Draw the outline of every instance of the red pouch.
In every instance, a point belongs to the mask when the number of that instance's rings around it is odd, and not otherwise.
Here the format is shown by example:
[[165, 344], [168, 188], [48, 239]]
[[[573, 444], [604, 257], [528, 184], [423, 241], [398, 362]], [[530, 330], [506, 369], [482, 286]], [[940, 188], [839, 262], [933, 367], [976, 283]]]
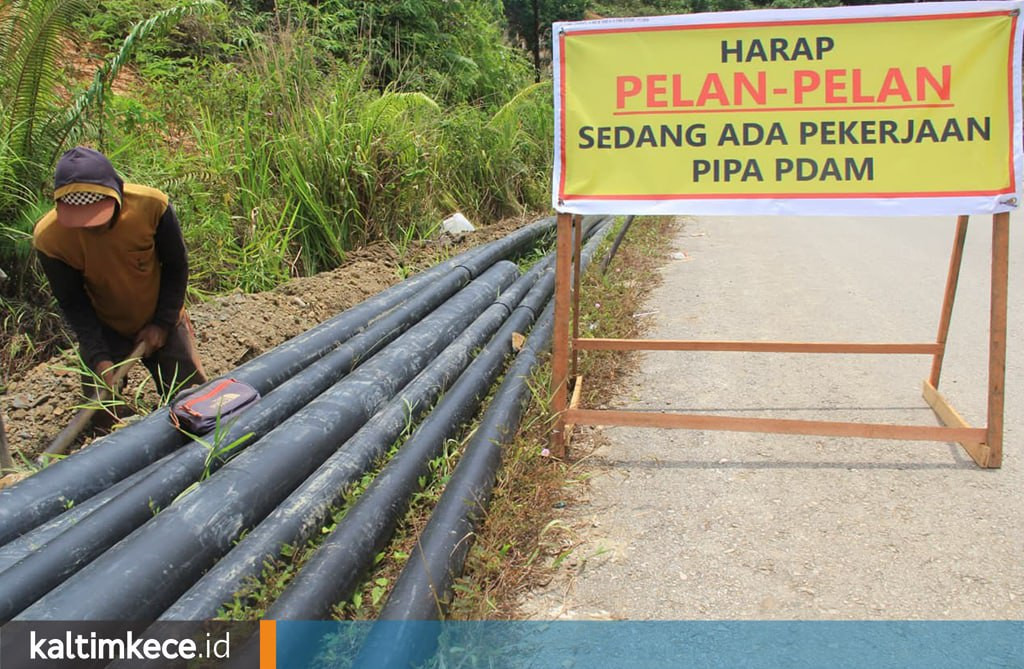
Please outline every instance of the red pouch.
[[211, 382], [176, 400], [170, 408], [170, 421], [180, 430], [196, 435], [204, 434], [213, 430], [219, 423], [222, 425], [235, 414], [260, 399], [260, 394], [253, 387], [234, 379], [223, 379]]

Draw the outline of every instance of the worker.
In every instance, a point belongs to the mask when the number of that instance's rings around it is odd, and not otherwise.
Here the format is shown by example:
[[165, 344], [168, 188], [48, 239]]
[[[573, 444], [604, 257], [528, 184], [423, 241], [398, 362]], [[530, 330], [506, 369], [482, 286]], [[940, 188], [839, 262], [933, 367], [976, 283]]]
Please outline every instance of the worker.
[[188, 260], [180, 225], [166, 194], [154, 188], [124, 183], [107, 157], [98, 151], [79, 146], [64, 153], [56, 165], [54, 180], [55, 206], [35, 224], [34, 246], [62, 313], [76, 335], [82, 360], [109, 388], [116, 364], [126, 358], [139, 343], [144, 343], [143, 361], [163, 398], [183, 387], [207, 381], [197, 350], [193, 329], [183, 307], [188, 277]]

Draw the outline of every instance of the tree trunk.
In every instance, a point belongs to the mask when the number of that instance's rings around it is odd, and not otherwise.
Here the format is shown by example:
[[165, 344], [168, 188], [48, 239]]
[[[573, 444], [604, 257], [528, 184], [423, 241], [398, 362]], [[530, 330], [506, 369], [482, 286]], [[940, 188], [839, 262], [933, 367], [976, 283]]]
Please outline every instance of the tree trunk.
[[540, 31], [539, 10], [539, 0], [533, 0], [532, 3], [534, 24], [533, 47], [533, 51], [535, 74], [535, 83], [540, 81]]

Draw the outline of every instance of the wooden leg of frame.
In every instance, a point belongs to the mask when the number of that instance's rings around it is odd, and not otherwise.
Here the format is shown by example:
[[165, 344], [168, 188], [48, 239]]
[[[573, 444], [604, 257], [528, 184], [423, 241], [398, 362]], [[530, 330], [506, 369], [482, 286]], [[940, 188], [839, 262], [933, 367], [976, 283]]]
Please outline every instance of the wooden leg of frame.
[[1001, 466], [1002, 456], [1004, 416], [1004, 390], [1006, 359], [1009, 218], [1009, 213], [1000, 213], [993, 216], [992, 272], [990, 315], [989, 386], [988, 405], [987, 442], [990, 452], [988, 467], [997, 468]]
[[[583, 216], [575, 216], [573, 235], [574, 242], [573, 257], [573, 286], [572, 291], [573, 313], [572, 335], [573, 341], [579, 338], [580, 296], [581, 276], [581, 254], [582, 246]], [[572, 357], [571, 372], [572, 377], [576, 377], [578, 373], [578, 366], [579, 352], [574, 344], [571, 348]]]
[[[948, 427], [965, 428], [971, 427], [929, 381], [925, 380], [923, 384], [923, 397], [944, 425]], [[964, 449], [979, 466], [984, 468], [989, 466], [991, 455], [990, 449], [988, 445], [979, 441], [961, 441], [960, 444]]]
[[558, 215], [557, 224], [556, 265], [554, 306], [554, 320], [551, 365], [551, 407], [555, 417], [555, 423], [552, 430], [550, 446], [551, 453], [556, 457], [565, 458], [565, 414], [568, 399], [569, 333], [571, 280], [572, 232], [571, 215], [562, 213]]
[[[581, 400], [583, 379], [583, 376], [575, 376], [573, 392], [569, 404], [569, 409], [578, 409]], [[565, 433], [564, 442], [567, 449], [571, 444], [572, 435], [575, 428], [576, 424], [572, 422], [568, 422], [565, 427]]]
[[940, 346], [940, 350], [934, 354], [929, 382], [932, 387], [938, 388], [941, 371], [956, 293], [961, 266], [969, 216], [960, 216], [958, 219], [947, 279], [936, 342]]

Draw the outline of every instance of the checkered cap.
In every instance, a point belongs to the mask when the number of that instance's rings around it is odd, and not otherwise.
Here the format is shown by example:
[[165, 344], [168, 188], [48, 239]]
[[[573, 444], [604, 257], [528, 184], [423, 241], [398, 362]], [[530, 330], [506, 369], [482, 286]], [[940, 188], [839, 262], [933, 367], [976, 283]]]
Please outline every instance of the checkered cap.
[[103, 194], [94, 192], [73, 192], [62, 196], [59, 200], [65, 204], [75, 206], [91, 205], [102, 200], [107, 196]]

